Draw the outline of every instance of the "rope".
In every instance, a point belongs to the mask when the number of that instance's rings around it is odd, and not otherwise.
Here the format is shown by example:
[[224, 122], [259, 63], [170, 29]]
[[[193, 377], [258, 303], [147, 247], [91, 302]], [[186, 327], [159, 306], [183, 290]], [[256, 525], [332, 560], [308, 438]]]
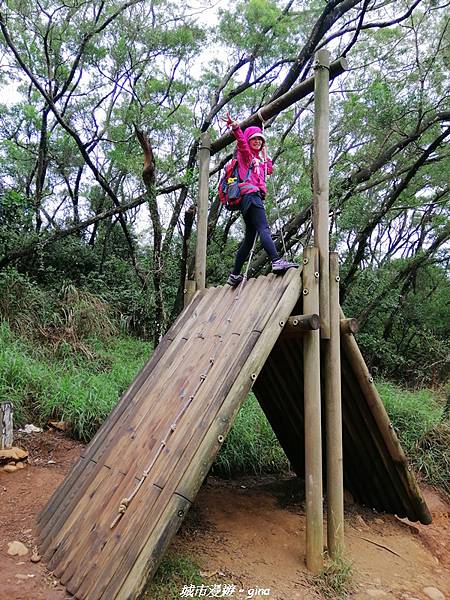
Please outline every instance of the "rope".
[[[122, 499], [119, 505], [118, 512], [116, 516], [110, 525], [110, 529], [114, 529], [125, 513], [158, 460], [185, 413], [194, 400], [198, 392], [206, 379], [216, 360], [219, 353], [219, 344], [221, 344], [225, 333], [232, 320], [241, 292], [246, 282], [249, 268], [256, 243], [257, 236], [256, 234], [244, 277], [238, 288], [238, 293], [236, 296], [230, 311], [225, 321], [224, 327], [221, 333], [215, 335], [216, 339], [212, 351], [212, 355], [209, 359], [209, 365], [205, 372], [201, 374], [196, 387], [176, 416], [169, 429], [165, 437], [161, 442], [156, 454], [147, 467], [133, 490], [129, 496]], [[142, 424], [142, 418], [136, 427], [136, 429]], [[136, 436], [134, 432], [132, 437]]]

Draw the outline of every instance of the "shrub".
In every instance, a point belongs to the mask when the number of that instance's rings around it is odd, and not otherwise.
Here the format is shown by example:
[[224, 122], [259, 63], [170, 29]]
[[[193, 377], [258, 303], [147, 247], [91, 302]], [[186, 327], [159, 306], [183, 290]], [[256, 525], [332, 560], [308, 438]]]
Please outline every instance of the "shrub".
[[226, 477], [242, 473], [251, 473], [256, 474], [280, 472], [289, 468], [289, 463], [280, 445], [254, 395], [251, 393], [241, 408], [226, 440], [213, 466], [213, 473]]

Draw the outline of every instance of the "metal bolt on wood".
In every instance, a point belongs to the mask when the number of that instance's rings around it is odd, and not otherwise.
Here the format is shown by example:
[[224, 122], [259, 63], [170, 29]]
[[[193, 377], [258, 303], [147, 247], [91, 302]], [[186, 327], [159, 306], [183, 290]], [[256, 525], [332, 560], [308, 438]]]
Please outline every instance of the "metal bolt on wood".
[[218, 438], [217, 437], [219, 443], [223, 443], [224, 439], [224, 436], [223, 435], [219, 435]]
[[309, 290], [306, 288], [304, 288], [303, 291], [303, 295], [305, 296], [309, 294]]

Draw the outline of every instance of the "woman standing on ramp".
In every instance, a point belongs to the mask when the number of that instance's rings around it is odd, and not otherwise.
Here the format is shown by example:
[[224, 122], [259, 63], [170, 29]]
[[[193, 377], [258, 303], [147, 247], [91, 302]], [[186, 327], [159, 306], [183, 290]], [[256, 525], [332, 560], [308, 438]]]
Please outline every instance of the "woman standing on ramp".
[[233, 269], [226, 283], [236, 288], [242, 281], [243, 277], [240, 273], [245, 262], [249, 256], [257, 235], [260, 235], [261, 242], [272, 263], [272, 272], [277, 273], [284, 273], [287, 269], [299, 267], [296, 263], [289, 262], [279, 257], [274, 243], [272, 239], [263, 201], [266, 194], [266, 175], [272, 174], [272, 160], [267, 157], [264, 134], [260, 128], [255, 126], [249, 127], [243, 132], [236, 121], [227, 112], [227, 116], [222, 119], [231, 130], [237, 141], [237, 156], [239, 179], [246, 182], [245, 191], [241, 198], [239, 207], [245, 223], [245, 237], [237, 252]]

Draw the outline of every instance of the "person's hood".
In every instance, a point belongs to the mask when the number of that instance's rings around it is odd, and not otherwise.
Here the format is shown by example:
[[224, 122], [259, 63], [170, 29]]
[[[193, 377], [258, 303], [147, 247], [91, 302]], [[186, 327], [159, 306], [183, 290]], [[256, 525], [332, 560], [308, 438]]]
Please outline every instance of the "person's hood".
[[248, 143], [252, 138], [258, 137], [262, 139], [264, 143], [266, 142], [264, 134], [262, 132], [261, 128], [260, 128], [256, 126], [252, 126], [245, 129], [244, 134], [245, 139]]

